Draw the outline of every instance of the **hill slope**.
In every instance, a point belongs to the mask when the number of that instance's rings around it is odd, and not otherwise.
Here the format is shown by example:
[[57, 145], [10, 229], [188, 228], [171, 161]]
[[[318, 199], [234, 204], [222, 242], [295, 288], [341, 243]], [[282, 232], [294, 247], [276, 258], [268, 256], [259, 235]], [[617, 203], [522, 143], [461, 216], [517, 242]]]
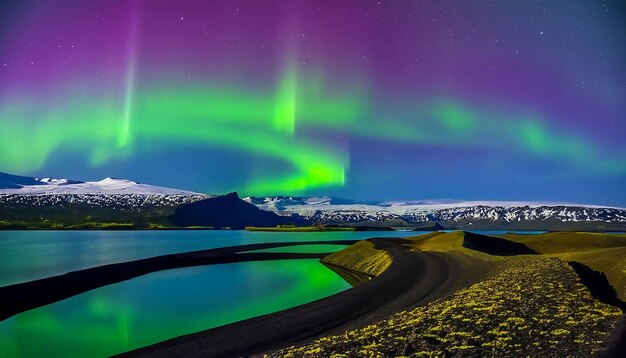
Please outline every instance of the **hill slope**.
[[[308, 342], [269, 353], [268, 356], [449, 356], [590, 356], [620, 339], [619, 322], [624, 320], [623, 310], [626, 304], [618, 299], [601, 272], [596, 272], [577, 262], [568, 262], [575, 256], [589, 260], [600, 260], [602, 268], [611, 268], [603, 259], [608, 250], [618, 250], [624, 255], [626, 235], [615, 235], [579, 233], [554, 233], [539, 235], [503, 235], [499, 238], [463, 232], [442, 233], [438, 232], [401, 240], [404, 248], [413, 251], [433, 251], [456, 261], [460, 266], [451, 279], [462, 278], [457, 292], [433, 302], [403, 310], [379, 320], [334, 331], [329, 335]], [[380, 259], [380, 253], [368, 246], [356, 244], [323, 259], [339, 263], [349, 270], [367, 273]], [[550, 252], [542, 255], [539, 251]]]
[[572, 268], [559, 259], [535, 257], [515, 257], [507, 266], [494, 276], [432, 303], [392, 315], [385, 319], [358, 329], [350, 329], [337, 335], [319, 338], [310, 343], [291, 347], [270, 353], [270, 357], [301, 356], [321, 357], [334, 356], [508, 356], [589, 356], [601, 348], [622, 313], [618, 308], [597, 301], [579, 280]]
[[236, 193], [231, 193], [226, 195], [202, 200], [195, 202], [181, 205], [177, 207], [174, 213], [169, 219], [174, 225], [183, 227], [196, 226], [208, 226], [216, 228], [220, 228], [243, 229], [247, 226], [275, 226], [283, 224], [296, 224], [301, 223], [299, 219], [295, 217], [280, 216], [272, 212], [262, 210], [253, 205], [241, 200]]
[[0, 172], [0, 228], [45, 228], [62, 229], [83, 228], [141, 228], [170, 226], [166, 219], [179, 205], [213, 197], [209, 195], [182, 190], [143, 184], [131, 180], [108, 178], [93, 182], [86, 182], [64, 179], [36, 178], [17, 176]]
[[522, 235], [508, 234], [502, 236], [508, 240], [524, 244], [540, 253], [556, 257], [566, 261], [578, 261], [597, 271], [602, 272], [606, 275], [609, 282], [615, 289], [619, 298], [626, 301], [626, 234], [576, 233], [547, 233], [538, 235]]

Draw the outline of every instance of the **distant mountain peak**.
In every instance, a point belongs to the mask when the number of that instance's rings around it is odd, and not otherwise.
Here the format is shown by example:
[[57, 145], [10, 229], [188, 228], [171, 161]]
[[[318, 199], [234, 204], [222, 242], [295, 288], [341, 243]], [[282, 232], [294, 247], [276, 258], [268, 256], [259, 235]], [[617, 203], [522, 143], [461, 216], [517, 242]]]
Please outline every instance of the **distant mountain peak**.
[[424, 223], [433, 223], [430, 228], [436, 230], [443, 227], [447, 228], [480, 230], [486, 228], [493, 229], [522, 230], [526, 229], [539, 230], [570, 230], [574, 227], [579, 228], [598, 228], [603, 227], [622, 228], [626, 223], [626, 209], [620, 208], [568, 203], [508, 201], [462, 201], [458, 200], [394, 201], [360, 203], [341, 201], [329, 198], [281, 197], [259, 198], [243, 199], [261, 208], [281, 215], [291, 215], [296, 214], [318, 223], [333, 225], [364, 225], [411, 226], [422, 227]]
[[66, 179], [40, 178], [25, 177], [4, 173], [0, 173], [0, 194], [31, 195], [61, 195], [65, 194], [78, 195], [111, 195], [122, 194], [145, 195], [178, 195], [209, 196], [204, 194], [183, 190], [149, 185], [126, 179], [109, 177], [103, 179], [99, 181], [85, 182]]
[[99, 181], [93, 182], [94, 183], [98, 183], [102, 185], [117, 184], [141, 184], [139, 182], [127, 179], [110, 177], [107, 177]]

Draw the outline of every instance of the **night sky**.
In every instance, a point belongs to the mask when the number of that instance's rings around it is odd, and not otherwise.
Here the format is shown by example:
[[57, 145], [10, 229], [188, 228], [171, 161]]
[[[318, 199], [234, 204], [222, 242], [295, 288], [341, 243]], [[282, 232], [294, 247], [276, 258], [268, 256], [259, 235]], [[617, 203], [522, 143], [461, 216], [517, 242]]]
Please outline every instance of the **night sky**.
[[622, 1], [345, 1], [17, 1], [0, 3], [0, 171], [23, 175], [95, 180], [109, 176], [210, 193], [237, 191], [242, 195], [329, 195], [358, 200], [397, 199], [547, 200], [626, 206], [626, 7]]

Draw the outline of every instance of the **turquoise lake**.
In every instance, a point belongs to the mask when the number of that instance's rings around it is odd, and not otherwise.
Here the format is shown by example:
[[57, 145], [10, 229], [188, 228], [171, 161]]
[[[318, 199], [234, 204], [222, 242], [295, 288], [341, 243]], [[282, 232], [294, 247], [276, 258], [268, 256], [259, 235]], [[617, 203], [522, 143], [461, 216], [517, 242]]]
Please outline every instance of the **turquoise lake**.
[[[186, 268], [157, 272], [93, 290], [58, 302], [22, 313], [0, 322], [0, 356], [6, 357], [105, 357], [178, 336], [293, 307], [343, 291], [351, 286], [316, 259], [301, 259], [238, 263]], [[374, 237], [401, 237], [421, 235], [427, 232], [276, 232], [203, 231], [0, 231], [0, 286], [39, 279], [85, 268], [167, 254], [245, 244], [294, 241], [299, 242], [313, 241], [356, 240]], [[342, 249], [342, 245], [317, 244], [285, 248], [265, 249], [272, 252], [329, 252]]]
[[281, 233], [217, 230], [204, 230], [168, 231], [0, 231], [0, 286], [38, 279], [96, 266], [174, 253], [256, 243], [349, 240], [358, 240], [373, 237], [403, 237], [423, 234], [418, 232], [383, 231], [379, 232], [279, 232]]
[[[350, 287], [343, 279], [314, 259], [303, 259], [227, 264], [179, 269], [157, 272], [93, 290], [68, 299], [22, 313], [0, 322], [0, 352], [9, 357], [104, 357], [178, 336], [285, 309], [337, 293]], [[0, 286], [53, 276], [78, 269], [172, 253], [254, 243], [297, 241], [357, 240], [372, 237], [402, 237], [421, 233], [397, 232], [364, 232], [284, 233], [233, 231], [0, 231]], [[273, 250], [281, 252], [323, 252], [342, 249], [342, 245], [306, 245], [288, 250], [284, 248]]]

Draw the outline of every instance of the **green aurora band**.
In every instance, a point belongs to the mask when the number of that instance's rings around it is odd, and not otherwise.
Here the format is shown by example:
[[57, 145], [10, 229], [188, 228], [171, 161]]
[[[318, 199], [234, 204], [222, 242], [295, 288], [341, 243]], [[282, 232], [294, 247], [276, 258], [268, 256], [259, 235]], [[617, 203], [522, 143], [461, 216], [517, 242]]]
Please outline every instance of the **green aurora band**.
[[[124, 158], [177, 145], [182, 146], [191, 144], [219, 147], [286, 161], [293, 170], [288, 173], [278, 173], [273, 176], [255, 178], [239, 189], [247, 195], [296, 194], [315, 188], [344, 186], [349, 166], [349, 148], [307, 135], [309, 129], [323, 130], [327, 133], [346, 134], [384, 141], [398, 141], [416, 144], [437, 144], [460, 147], [483, 147], [517, 151], [579, 167], [585, 167], [595, 172], [626, 172], [626, 165], [621, 155], [598, 153], [593, 144], [560, 128], [546, 128], [540, 115], [520, 114], [509, 108], [491, 105], [478, 106], [449, 98], [405, 99], [389, 104], [384, 108], [370, 108], [369, 103], [374, 103], [365, 86], [356, 86], [349, 90], [332, 91], [324, 86], [323, 75], [303, 73], [293, 62], [286, 66], [277, 82], [274, 93], [263, 93], [223, 83], [201, 86], [178, 84], [167, 81], [140, 88], [135, 87], [135, 61], [129, 62], [123, 99], [99, 98], [77, 90], [66, 93], [65, 98], [52, 106], [35, 109], [36, 99], [14, 99], [0, 104], [1, 166], [4, 170], [22, 173], [28, 173], [41, 168], [55, 151], [87, 153], [90, 166], [100, 166], [115, 158]], [[493, 128], [499, 128], [492, 136]]]

